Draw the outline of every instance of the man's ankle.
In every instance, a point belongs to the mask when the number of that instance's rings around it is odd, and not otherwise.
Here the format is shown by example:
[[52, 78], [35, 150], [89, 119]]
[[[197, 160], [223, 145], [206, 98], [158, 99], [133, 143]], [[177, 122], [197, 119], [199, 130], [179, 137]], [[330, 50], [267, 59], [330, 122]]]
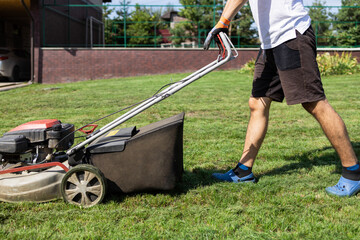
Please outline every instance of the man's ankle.
[[241, 178], [242, 177], [248, 176], [248, 175], [252, 173], [252, 167], [248, 167], [242, 164], [243, 163], [238, 163], [236, 167], [233, 170], [234, 174]]
[[342, 170], [342, 176], [347, 179], [355, 181], [360, 181], [360, 168], [359, 163], [358, 163], [354, 165], [349, 167], [343, 167]]

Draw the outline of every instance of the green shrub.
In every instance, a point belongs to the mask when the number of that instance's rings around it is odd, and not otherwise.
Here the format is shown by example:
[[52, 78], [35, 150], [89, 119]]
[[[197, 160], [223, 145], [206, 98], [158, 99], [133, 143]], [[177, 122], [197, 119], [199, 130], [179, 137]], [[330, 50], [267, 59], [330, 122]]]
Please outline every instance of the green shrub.
[[357, 59], [352, 57], [350, 53], [344, 53], [344, 52], [340, 55], [336, 53], [332, 55], [330, 53], [318, 54], [317, 56], [317, 60], [319, 67], [320, 72], [322, 76], [337, 75], [348, 74], [352, 74], [358, 72], [360, 72], [360, 68], [358, 64]]
[[[357, 59], [351, 56], [351, 53], [346, 53], [344, 52], [340, 55], [336, 53], [332, 55], [328, 52], [326, 53], [317, 55], [317, 60], [320, 72], [322, 76], [350, 74], [360, 72], [360, 66], [357, 61]], [[254, 73], [255, 62], [254, 58], [245, 64], [239, 71], [241, 73], [250, 74]]]
[[243, 66], [239, 71], [241, 73], [249, 74], [253, 75], [254, 73], [255, 63], [255, 59], [252, 59], [249, 61], [244, 65]]

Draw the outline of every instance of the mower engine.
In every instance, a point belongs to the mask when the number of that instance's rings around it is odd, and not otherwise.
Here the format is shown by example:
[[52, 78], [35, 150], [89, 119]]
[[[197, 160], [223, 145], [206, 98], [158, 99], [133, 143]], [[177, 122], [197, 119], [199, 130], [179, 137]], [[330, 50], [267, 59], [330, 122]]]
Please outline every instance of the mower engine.
[[63, 161], [67, 159], [66, 153], [54, 153], [55, 151], [63, 151], [69, 149], [74, 143], [74, 124], [62, 124], [59, 120], [53, 119], [47, 119], [45, 120], [39, 120], [26, 123], [15, 128], [4, 134], [2, 138], [0, 138], [0, 158], [3, 164], [12, 163], [22, 163], [33, 164], [50, 161]]

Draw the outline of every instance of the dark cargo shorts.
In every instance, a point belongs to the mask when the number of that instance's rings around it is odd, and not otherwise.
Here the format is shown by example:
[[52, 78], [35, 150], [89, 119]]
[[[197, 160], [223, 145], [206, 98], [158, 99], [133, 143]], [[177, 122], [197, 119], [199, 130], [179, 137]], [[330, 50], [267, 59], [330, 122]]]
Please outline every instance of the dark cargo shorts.
[[303, 35], [296, 31], [297, 37], [286, 42], [274, 48], [260, 51], [255, 64], [255, 69], [252, 93], [252, 97], [268, 97], [276, 101], [282, 102], [285, 96], [288, 105], [318, 101], [326, 98], [324, 92], [316, 59], [316, 49], [315, 36], [311, 26]]

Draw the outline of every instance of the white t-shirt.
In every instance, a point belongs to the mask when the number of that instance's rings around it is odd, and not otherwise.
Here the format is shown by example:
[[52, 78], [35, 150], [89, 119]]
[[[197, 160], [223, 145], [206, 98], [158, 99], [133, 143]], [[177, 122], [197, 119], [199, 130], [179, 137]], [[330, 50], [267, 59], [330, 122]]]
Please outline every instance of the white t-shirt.
[[268, 49], [273, 48], [291, 39], [296, 38], [296, 30], [302, 34], [310, 27], [311, 19], [303, 5], [303, 0], [249, 0], [250, 5], [254, 19], [257, 25], [262, 49]]

